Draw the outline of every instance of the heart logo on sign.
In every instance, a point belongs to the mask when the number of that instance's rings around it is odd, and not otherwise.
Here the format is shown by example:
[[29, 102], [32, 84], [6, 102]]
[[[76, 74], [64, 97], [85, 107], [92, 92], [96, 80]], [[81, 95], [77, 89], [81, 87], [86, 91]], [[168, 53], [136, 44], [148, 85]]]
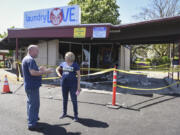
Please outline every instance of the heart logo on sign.
[[51, 11], [50, 15], [50, 19], [52, 24], [54, 25], [58, 25], [62, 22], [63, 16], [62, 12], [60, 8], [55, 8]]

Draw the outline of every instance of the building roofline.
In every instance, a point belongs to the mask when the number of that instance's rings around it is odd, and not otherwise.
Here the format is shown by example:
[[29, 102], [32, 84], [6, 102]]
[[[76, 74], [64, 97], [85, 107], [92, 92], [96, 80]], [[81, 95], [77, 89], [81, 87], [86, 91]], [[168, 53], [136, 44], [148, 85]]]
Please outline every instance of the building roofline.
[[7, 30], [31, 30], [44, 29], [48, 29], [63, 28], [79, 27], [86, 27], [90, 26], [88, 27], [95, 26], [104, 26], [111, 27], [113, 29], [118, 29], [123, 28], [136, 26], [148, 24], [157, 23], [165, 22], [170, 21], [174, 21], [172, 20], [177, 21], [175, 20], [180, 19], [180, 16], [173, 16], [175, 17], [170, 17], [155, 19], [143, 21], [133, 23], [123, 24], [118, 25], [114, 25], [110, 23], [101, 23], [85, 24], [72, 25], [56, 26], [44, 27], [28, 28], [10, 28]]
[[[25, 45], [39, 40], [39, 39], [43, 40], [58, 39], [64, 41], [80, 42], [95, 43], [101, 43], [105, 42], [110, 43], [117, 43], [126, 45], [127, 44], [141, 44], [164, 43], [170, 43], [179, 42], [180, 38], [180, 32], [179, 28], [180, 20], [180, 16], [173, 16], [175, 17], [170, 17], [139, 22], [129, 24], [113, 25], [109, 23], [89, 24], [83, 24], [67, 26], [46, 27], [32, 28], [14, 28], [8, 29], [8, 36], [1, 40], [0, 42], [0, 46], [9, 47], [14, 47], [16, 38], [18, 38], [21, 44]], [[93, 28], [96, 27], [106, 27], [107, 29], [106, 37], [104, 38], [93, 38]], [[79, 27], [86, 27], [86, 34], [84, 38], [74, 38], [74, 28], [78, 28]]]
[[112, 25], [113, 28], [123, 28], [133, 26], [143, 25], [147, 24], [156, 23], [160, 23], [166, 21], [171, 21], [175, 20], [180, 19], [180, 15], [176, 16], [170, 17], [155, 19], [150, 20], [135, 22], [136, 23], [131, 23], [116, 25]]
[[63, 28], [77, 27], [81, 27], [96, 26], [114, 26], [110, 23], [100, 23], [94, 24], [96, 23], [92, 24], [85, 24], [71, 25], [57, 26], [43, 27], [29, 28], [8, 28], [8, 30], [29, 30], [44, 29], [48, 29]]

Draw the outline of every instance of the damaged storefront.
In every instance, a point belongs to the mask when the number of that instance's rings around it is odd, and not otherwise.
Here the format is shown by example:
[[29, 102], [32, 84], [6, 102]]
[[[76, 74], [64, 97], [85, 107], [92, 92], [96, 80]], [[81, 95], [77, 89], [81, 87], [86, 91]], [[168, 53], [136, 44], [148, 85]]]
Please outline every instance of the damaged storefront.
[[116, 64], [118, 64], [118, 50], [119, 46], [111, 44], [104, 44], [106, 45], [101, 44], [97, 45], [98, 44], [80, 44], [76, 43], [60, 42], [59, 45], [59, 47], [60, 61], [63, 61], [63, 57], [67, 51], [71, 51], [75, 54], [76, 58], [76, 60], [81, 67], [84, 68], [110, 68], [114, 66]]
[[127, 60], [130, 59], [130, 50], [126, 47], [117, 44], [107, 43], [80, 43], [74, 42], [62, 41], [55, 39], [57, 40], [45, 41], [41, 41], [37, 44], [39, 47], [39, 57], [37, 58], [37, 62], [39, 65], [43, 65], [56, 66], [60, 63], [64, 61], [64, 56], [66, 52], [71, 51], [75, 54], [76, 58], [76, 62], [79, 64], [82, 69], [87, 69], [86, 71], [82, 71], [82, 74], [86, 74], [94, 71], [90, 70], [93, 69], [106, 69], [114, 67], [116, 64], [120, 68], [129, 70], [130, 66], [130, 61]]

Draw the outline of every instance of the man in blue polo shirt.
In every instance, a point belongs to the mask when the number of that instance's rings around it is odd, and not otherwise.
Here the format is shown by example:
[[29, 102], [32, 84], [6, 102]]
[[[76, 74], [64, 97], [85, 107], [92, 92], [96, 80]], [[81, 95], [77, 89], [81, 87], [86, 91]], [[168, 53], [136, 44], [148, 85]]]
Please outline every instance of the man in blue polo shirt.
[[52, 72], [51, 69], [47, 69], [44, 67], [40, 67], [39, 69], [34, 59], [35, 58], [38, 56], [39, 51], [38, 46], [34, 45], [30, 45], [28, 48], [28, 54], [23, 58], [22, 63], [22, 68], [24, 80], [25, 91], [27, 95], [27, 106], [28, 124], [28, 129], [33, 131], [34, 130], [38, 130], [40, 127], [37, 126], [37, 122], [39, 119], [38, 115], [39, 115], [40, 100], [39, 93], [39, 89], [41, 85], [42, 77], [40, 77], [44, 74], [47, 74]]

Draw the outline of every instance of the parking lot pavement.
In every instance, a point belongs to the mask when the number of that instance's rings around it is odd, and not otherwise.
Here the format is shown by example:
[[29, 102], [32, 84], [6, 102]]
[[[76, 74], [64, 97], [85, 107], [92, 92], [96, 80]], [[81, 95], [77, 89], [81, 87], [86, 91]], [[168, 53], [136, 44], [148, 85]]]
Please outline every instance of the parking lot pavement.
[[[24, 88], [22, 87], [14, 94], [10, 94], [0, 95], [0, 135], [67, 135], [112, 135], [176, 135], [180, 135], [180, 104], [179, 106], [180, 99], [179, 97], [159, 95], [155, 95], [152, 97], [146, 97], [134, 95], [117, 94], [117, 103], [123, 104], [125, 108], [121, 108], [116, 110], [107, 108], [106, 104], [112, 100], [112, 94], [106, 92], [106, 94], [93, 92], [88, 92], [88, 90], [84, 90], [80, 95], [78, 99], [79, 101], [79, 122], [72, 122], [73, 114], [71, 101], [68, 105], [68, 111], [69, 117], [61, 120], [58, 119], [62, 111], [62, 103], [61, 92], [60, 87], [58, 87], [47, 85], [43, 85], [40, 90], [41, 99], [40, 116], [40, 124], [45, 128], [43, 130], [36, 132], [31, 132], [27, 130], [26, 103], [26, 96], [24, 92]], [[10, 88], [14, 91], [21, 84], [16, 84], [10, 83]]]

